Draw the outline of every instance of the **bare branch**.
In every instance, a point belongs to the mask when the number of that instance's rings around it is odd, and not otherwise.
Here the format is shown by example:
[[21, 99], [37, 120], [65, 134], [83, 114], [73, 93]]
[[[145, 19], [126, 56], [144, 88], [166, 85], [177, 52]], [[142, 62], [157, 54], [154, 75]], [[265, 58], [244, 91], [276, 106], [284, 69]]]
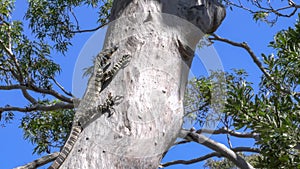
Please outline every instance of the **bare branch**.
[[237, 4], [227, 0], [225, 0], [226, 3], [235, 7], [243, 9], [251, 13], [255, 13], [256, 12], [252, 10], [248, 8], [247, 8], [242, 4], [240, 0], [239, 0], [239, 4]]
[[67, 104], [59, 102], [54, 104], [48, 105], [42, 105], [38, 104], [28, 107], [20, 108], [22, 107], [13, 107], [9, 105], [7, 105], [4, 107], [0, 107], [0, 112], [9, 111], [14, 111], [25, 112], [42, 111], [51, 111], [63, 109], [70, 109], [74, 108], [74, 105], [72, 104]]
[[33, 91], [45, 94], [48, 94], [53, 96], [61, 100], [62, 101], [64, 101], [69, 103], [73, 103], [72, 99], [62, 95], [59, 93], [51, 89], [43, 89], [38, 87], [31, 83], [30, 85], [29, 83], [29, 89], [32, 89]]
[[178, 145], [183, 144], [190, 143], [190, 141], [184, 140], [183, 141], [179, 141], [174, 143], [174, 145]]
[[[225, 116], [224, 120], [222, 120], [225, 126], [224, 128], [223, 126], [223, 130], [225, 128], [229, 130], [229, 122], [230, 124], [228, 116], [226, 113]], [[230, 148], [231, 150], [232, 148], [233, 147], [230, 139], [230, 134], [228, 133], [230, 132], [226, 133], [227, 141]]]
[[169, 162], [167, 162], [163, 164], [160, 165], [163, 167], [167, 167], [172, 165], [183, 164], [187, 165], [192, 164], [203, 161], [212, 157], [221, 157], [221, 154], [216, 152], [215, 152], [208, 154], [194, 159], [188, 160], [177, 160]]
[[56, 159], [59, 154], [59, 152], [55, 152], [55, 153], [50, 154], [40, 158], [29, 163], [23, 166], [20, 166], [13, 169], [35, 169], [48, 163]]
[[216, 134], [228, 134], [235, 137], [242, 138], [256, 138], [258, 134], [254, 133], [243, 133], [231, 130], [227, 128], [224, 127], [217, 130], [205, 129], [203, 129], [197, 130], [196, 133], [201, 134], [201, 133]]
[[[261, 6], [261, 5], [258, 1], [254, 1], [257, 3], [255, 3], [257, 7], [266, 11], [267, 12], [271, 13], [271, 12], [278, 16], [283, 17], [289, 17], [293, 16], [296, 12], [298, 10], [299, 6], [294, 4], [292, 7], [291, 5], [283, 7], [276, 9], [273, 8], [269, 2], [269, 8], [268, 8]], [[286, 9], [292, 9], [290, 8], [294, 8], [292, 12], [289, 14], [283, 14], [278, 11], [288, 10]]]
[[70, 33], [79, 33], [92, 32], [96, 31], [101, 28], [107, 25], [109, 23], [104, 23], [106, 24], [99, 25], [98, 27], [91, 29], [82, 30], [78, 30], [74, 31], [70, 30]]
[[255, 169], [248, 162], [237, 154], [232, 150], [228, 148], [224, 145], [213, 140], [203, 135], [199, 134], [195, 132], [191, 132], [186, 130], [182, 130], [181, 134], [186, 136], [183, 138], [188, 140], [196, 142], [205, 146], [215, 151], [215, 152], [219, 152], [223, 157], [225, 157], [231, 161], [238, 167], [242, 168], [243, 169]]
[[267, 71], [263, 66], [261, 62], [260, 62], [258, 58], [248, 45], [248, 44], [244, 42], [240, 43], [236, 42], [223, 38], [222, 38], [215, 34], [212, 34], [213, 37], [209, 38], [209, 40], [214, 40], [224, 42], [229, 44], [233, 46], [240, 47], [246, 50], [253, 60], [254, 62], [266, 77], [268, 79], [272, 82], [274, 87], [277, 88], [277, 86], [279, 86], [279, 90], [287, 94], [295, 96], [296, 95], [300, 95], [300, 93], [293, 92], [290, 90], [282, 87], [282, 85], [278, 84], [275, 80]]
[[77, 29], [79, 29], [79, 22], [74, 12], [70, 6], [69, 9], [69, 10], [71, 14], [75, 20]]
[[246, 147], [235, 147], [237, 148], [233, 148], [231, 149], [235, 152], [249, 152], [256, 153], [260, 153], [260, 149], [256, 148]]
[[3, 40], [0, 39], [0, 44], [8, 55], [11, 56], [13, 55], [12, 51], [7, 47], [5, 45], [3, 41]]
[[[187, 165], [192, 164], [206, 160], [212, 157], [223, 157], [223, 155], [221, 153], [217, 152], [213, 152], [211, 153], [194, 159], [188, 160], [177, 160], [169, 162], [167, 162], [163, 164], [160, 165], [163, 167], [167, 167], [173, 165], [182, 164]], [[260, 152], [259, 149], [247, 147], [235, 147], [237, 148], [233, 148], [232, 151], [237, 152], [251, 152], [258, 153]]]
[[31, 96], [25, 88], [21, 88], [22, 93], [25, 98], [32, 103], [35, 104], [37, 103], [37, 100]]
[[72, 93], [65, 90], [63, 86], [58, 82], [57, 82], [55, 78], [51, 77], [51, 80], [62, 90], [65, 94], [69, 96], [74, 97]]
[[14, 64], [14, 65], [16, 68], [18, 72], [19, 76], [16, 76], [20, 78], [18, 80], [21, 84], [24, 83], [24, 78], [21, 70], [20, 67], [19, 63], [16, 57], [13, 53], [11, 49], [7, 49], [9, 50], [7, 51], [9, 56], [10, 56]]
[[4, 86], [0, 86], [0, 90], [10, 90], [19, 89], [23, 90], [21, 89], [29, 90], [40, 93], [44, 94], [48, 94], [53, 96], [58, 99], [65, 102], [72, 103], [73, 103], [72, 98], [67, 98], [69, 97], [64, 96], [53, 90], [49, 89], [43, 89], [38, 87], [33, 84], [31, 84], [28, 86], [13, 84], [15, 85]]
[[247, 44], [247, 43], [244, 42], [240, 43], [236, 42], [223, 38], [222, 38], [215, 34], [212, 34], [213, 38], [209, 38], [209, 40], [215, 40], [227, 43], [234, 46], [239, 47], [240, 47], [246, 50], [253, 60], [254, 62], [263, 73], [266, 77], [272, 80], [273, 80], [273, 79], [269, 73], [265, 70], [261, 62], [260, 62], [258, 58]]
[[[196, 131], [195, 132], [199, 134], [205, 133], [208, 134], [230, 134], [228, 135], [233, 136], [239, 138], [252, 138], [256, 140], [259, 139], [259, 134], [255, 133], [243, 133], [231, 130], [227, 128], [223, 128], [225, 127], [218, 129], [219, 130], [204, 129], [200, 129]], [[187, 140], [181, 140], [183, 141], [179, 141], [175, 143], [174, 144], [174, 145], [185, 144], [191, 142]], [[183, 135], [180, 137], [184, 137]]]
[[72, 97], [73, 97], [72, 93], [71, 92], [67, 92], [62, 85], [58, 82], [56, 80], [53, 76], [50, 76], [46, 75], [39, 71], [40, 74], [52, 80], [64, 93]]
[[22, 86], [20, 85], [15, 84], [15, 85], [4, 86], [0, 86], [0, 90], [8, 90], [21, 89]]
[[[273, 13], [278, 17], [290, 17], [294, 15], [300, 7], [300, 5], [295, 4], [292, 0], [288, 0], [289, 4], [288, 6], [281, 7], [276, 9], [275, 10], [269, 2], [268, 6], [270, 7], [263, 7], [260, 3], [260, 1], [254, 1], [253, 5], [260, 9], [257, 11], [251, 9], [246, 7], [239, 1], [239, 4], [237, 4], [231, 1], [227, 0], [225, 0], [226, 3], [233, 6], [247, 11], [253, 14], [256, 13], [263, 12], [260, 10], [264, 10], [262, 11], [268, 13]], [[294, 9], [288, 14], [284, 14], [279, 11], [284, 11], [289, 9]]]

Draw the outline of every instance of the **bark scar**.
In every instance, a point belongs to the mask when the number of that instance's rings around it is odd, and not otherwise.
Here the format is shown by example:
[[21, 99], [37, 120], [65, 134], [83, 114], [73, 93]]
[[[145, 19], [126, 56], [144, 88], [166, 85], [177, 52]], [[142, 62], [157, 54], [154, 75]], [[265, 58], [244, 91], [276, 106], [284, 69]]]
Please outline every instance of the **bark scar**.
[[124, 125], [131, 133], [131, 127], [130, 122], [128, 116], [128, 112], [125, 112], [124, 115]]
[[188, 61], [193, 58], [194, 54], [194, 50], [192, 50], [189, 46], [185, 45], [178, 39], [177, 41], [178, 43], [178, 47], [179, 53], [180, 53], [182, 58], [184, 61]]

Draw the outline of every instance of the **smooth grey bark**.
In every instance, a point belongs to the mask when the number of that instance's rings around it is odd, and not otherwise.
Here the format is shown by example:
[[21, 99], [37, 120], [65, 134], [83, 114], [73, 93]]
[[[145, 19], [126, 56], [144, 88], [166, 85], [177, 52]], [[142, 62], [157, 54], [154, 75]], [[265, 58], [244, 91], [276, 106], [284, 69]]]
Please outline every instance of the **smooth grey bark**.
[[106, 37], [106, 47], [117, 44], [121, 47], [113, 57], [113, 63], [124, 54], [132, 55], [131, 60], [126, 67], [119, 72], [101, 94], [100, 98], [90, 96], [93, 91], [93, 76], [90, 80], [86, 94], [83, 99], [92, 102], [91, 106], [99, 104], [110, 94], [121, 98], [113, 107], [114, 114], [110, 117], [103, 115], [96, 118], [84, 129], [74, 147], [61, 168], [87, 168], [92, 169], [107, 168], [111, 169], [116, 168], [144, 168], [149, 169], [158, 167], [164, 152], [168, 150], [177, 137], [181, 128], [184, 114], [183, 105], [184, 93], [190, 66], [193, 58], [193, 51], [201, 37], [206, 33], [211, 33], [216, 30], [225, 16], [225, 8], [214, 0], [200, 0], [196, 1], [184, 0], [114, 0], [111, 16], [112, 22], [109, 27]]
[[254, 169], [254, 167], [244, 159], [232, 150], [226, 147], [225, 145], [215, 141], [201, 134], [194, 132], [182, 130], [180, 135], [188, 140], [196, 142], [205, 146], [213, 150], [218, 153], [219, 153], [224, 157], [225, 157], [231, 161], [238, 167], [244, 169]]

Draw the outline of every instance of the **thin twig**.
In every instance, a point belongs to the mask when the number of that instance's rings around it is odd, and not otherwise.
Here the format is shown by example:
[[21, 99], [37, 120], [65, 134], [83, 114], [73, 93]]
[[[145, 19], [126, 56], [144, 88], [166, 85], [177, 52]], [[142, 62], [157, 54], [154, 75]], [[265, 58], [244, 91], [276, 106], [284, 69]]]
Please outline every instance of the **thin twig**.
[[50, 79], [62, 90], [65, 94], [69, 96], [74, 97], [72, 93], [65, 90], [63, 86], [58, 82], [57, 82], [55, 78], [51, 77]]
[[70, 6], [69, 9], [69, 10], [73, 17], [74, 17], [76, 24], [77, 31], [79, 28], [79, 22], [74, 12]]
[[65, 94], [69, 96], [73, 97], [72, 93], [71, 92], [67, 92], [62, 85], [58, 82], [56, 80], [53, 76], [49, 76], [44, 74], [40, 71], [38, 72], [43, 76], [52, 80]]
[[[228, 128], [229, 130], [229, 126], [228, 123], [229, 125], [228, 118], [227, 114], [226, 113], [224, 120], [224, 124], [227, 130]], [[232, 148], [232, 143], [231, 143], [229, 131], [226, 135], [228, 144], [230, 148], [231, 150]]]
[[109, 23], [104, 23], [106, 24], [103, 24], [95, 28], [91, 29], [82, 30], [78, 30], [74, 31], [70, 30], [70, 33], [79, 33], [92, 32], [96, 31], [101, 28], [107, 25]]
[[[261, 12], [262, 9], [263, 11], [269, 13], [273, 13], [277, 16], [280, 17], [290, 17], [294, 15], [300, 7], [300, 5], [295, 4], [292, 0], [288, 0], [289, 4], [290, 5], [282, 7], [275, 9], [272, 7], [270, 3], [269, 4], [269, 8], [265, 7], [262, 6], [259, 1], [254, 1], [253, 5], [260, 9], [260, 10], [256, 11], [253, 10], [245, 7], [241, 2], [240, 0], [239, 0], [239, 4], [237, 4], [231, 1], [225, 0], [226, 3], [233, 6], [247, 11], [253, 14], [256, 13]], [[280, 13], [279, 11], [288, 10], [293, 8], [293, 11], [291, 13], [287, 14]]]
[[181, 164], [187, 165], [192, 164], [203, 161], [212, 157], [221, 157], [221, 154], [216, 152], [215, 152], [208, 154], [194, 159], [188, 160], [177, 160], [169, 162], [168, 162], [161, 164], [162, 167], [166, 167], [174, 165]]

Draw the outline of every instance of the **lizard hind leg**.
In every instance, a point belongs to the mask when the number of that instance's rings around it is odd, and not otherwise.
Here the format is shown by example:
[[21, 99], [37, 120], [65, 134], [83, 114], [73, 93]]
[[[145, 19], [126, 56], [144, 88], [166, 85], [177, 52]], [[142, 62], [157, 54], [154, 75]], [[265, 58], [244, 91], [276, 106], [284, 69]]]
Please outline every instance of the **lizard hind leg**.
[[109, 113], [109, 117], [113, 114], [113, 110], [114, 110], [113, 106], [115, 105], [115, 98], [117, 97], [113, 97], [110, 92], [107, 97], [103, 104], [98, 104], [100, 105], [91, 108], [85, 111], [85, 114], [83, 114], [75, 121], [79, 121], [78, 122], [83, 129], [90, 124], [95, 120], [105, 113]]
[[108, 117], [111, 117], [112, 116], [114, 112], [114, 108], [113, 107], [115, 104], [115, 97], [113, 97], [111, 93], [109, 93], [107, 99], [106, 99], [104, 104], [100, 105], [97, 106], [97, 110], [100, 114], [101, 111], [101, 114], [108, 113]]

